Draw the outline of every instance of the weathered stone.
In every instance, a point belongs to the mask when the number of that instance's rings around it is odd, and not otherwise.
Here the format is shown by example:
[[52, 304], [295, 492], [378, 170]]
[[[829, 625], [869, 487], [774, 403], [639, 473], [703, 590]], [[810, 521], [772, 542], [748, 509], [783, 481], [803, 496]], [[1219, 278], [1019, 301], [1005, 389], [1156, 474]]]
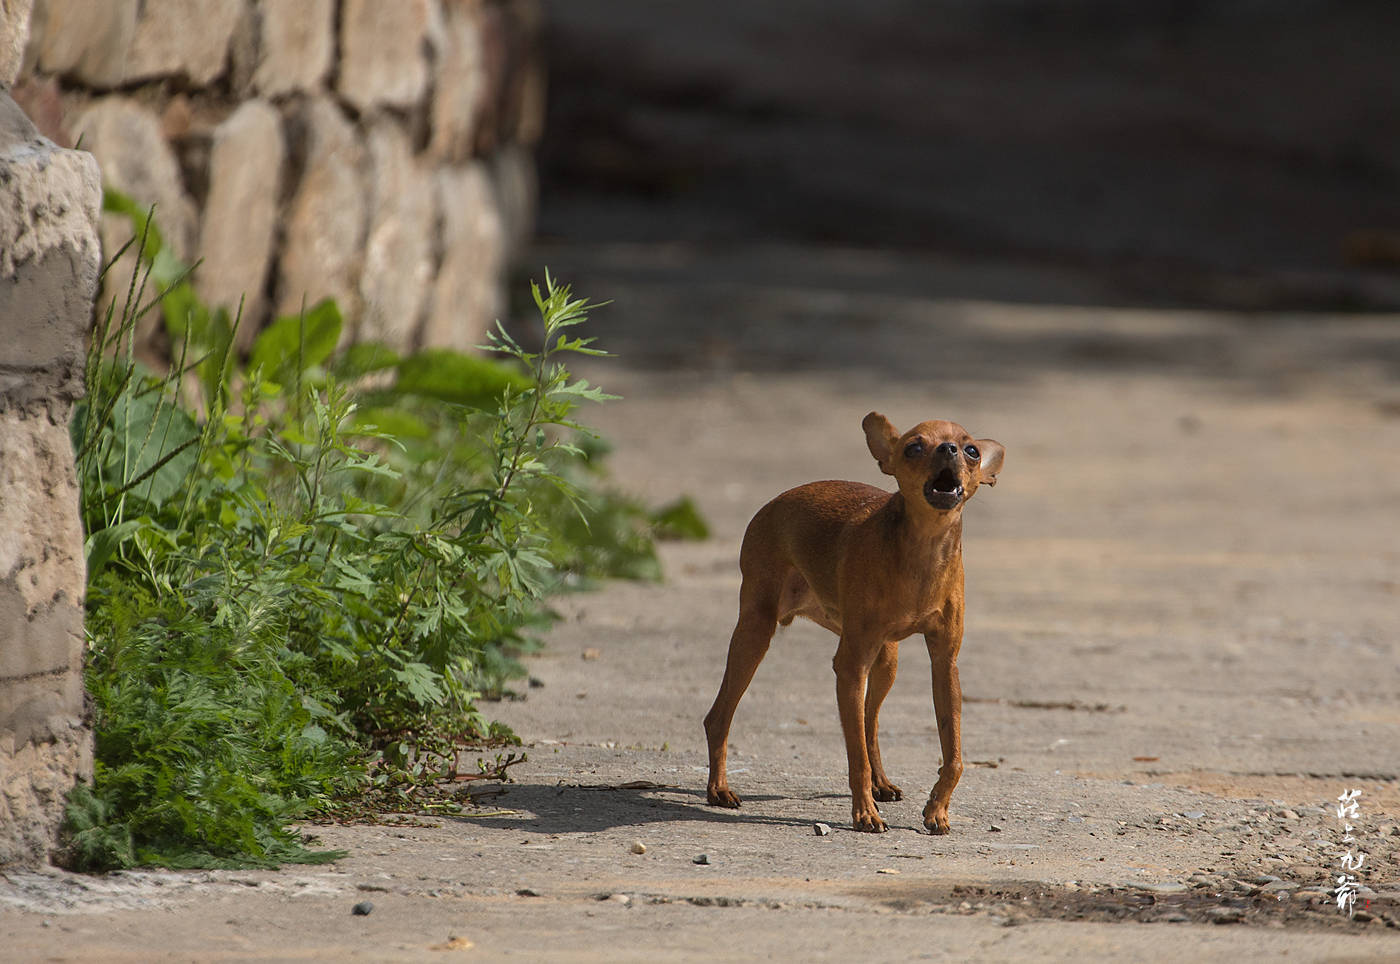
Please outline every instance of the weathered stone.
[[[131, 99], [120, 96], [112, 96], [96, 101], [73, 120], [72, 132], [97, 159], [101, 167], [104, 186], [116, 189], [144, 206], [155, 204], [155, 220], [173, 251], [181, 258], [189, 259], [193, 248], [195, 211], [193, 203], [184, 190], [180, 169], [175, 156], [163, 138], [160, 119], [155, 113]], [[105, 250], [113, 251], [112, 242], [123, 243], [132, 231], [126, 219], [104, 219], [103, 234]]]
[[478, 154], [492, 154], [499, 145], [504, 124], [502, 118], [506, 102], [510, 45], [509, 25], [504, 11], [494, 5], [482, 9], [479, 21], [480, 38], [484, 85], [480, 108], [475, 127], [475, 149]]
[[184, 76], [196, 85], [205, 86], [223, 73], [226, 66], [229, 41], [245, 10], [245, 0], [143, 0], [138, 6], [138, 18], [123, 81], [132, 81], [164, 76]]
[[[0, 758], [7, 762], [0, 769], [0, 867], [17, 867], [42, 863], [52, 854], [67, 795], [77, 780], [90, 778], [92, 767], [91, 737], [80, 718], [65, 714], [51, 713], [44, 717], [46, 729], [54, 738], [16, 742], [12, 751], [8, 739], [0, 738]], [[42, 694], [22, 701], [26, 715], [40, 715], [47, 708]], [[77, 697], [81, 704], [81, 682], [78, 673], [70, 673], [64, 679], [76, 681]], [[22, 691], [37, 689], [31, 683], [12, 695], [18, 700], [27, 695]], [[6, 682], [0, 680], [0, 704], [5, 700]], [[8, 725], [0, 719], [0, 733]]]
[[513, 261], [523, 256], [533, 234], [538, 204], [538, 179], [533, 152], [518, 144], [508, 144], [490, 159], [490, 170], [503, 224], [507, 261]]
[[[94, 102], [71, 122], [73, 134], [97, 159], [101, 167], [103, 186], [127, 195], [144, 210], [154, 205], [154, 220], [170, 252], [188, 262], [193, 252], [196, 210], [183, 187], [179, 163], [162, 135], [160, 120], [152, 111], [128, 98], [113, 95]], [[98, 301], [101, 311], [113, 303], [119, 318], [129, 297], [133, 275], [137, 272], [136, 245], [131, 246], [104, 276]], [[110, 260], [137, 233], [129, 217], [105, 211], [99, 224], [104, 258]], [[158, 312], [148, 312], [136, 322], [135, 333], [136, 351], [146, 361], [159, 357], [163, 326]], [[138, 301], [148, 301], [156, 292], [149, 287], [143, 290], [137, 281]]]
[[209, 189], [203, 213], [198, 252], [201, 262], [196, 275], [197, 288], [208, 304], [227, 307], [232, 315], [243, 300], [242, 322], [238, 331], [242, 348], [249, 344], [266, 314], [265, 282], [273, 253], [285, 152], [280, 114], [263, 100], [248, 100], [214, 130], [209, 165]]
[[73, 143], [66, 126], [66, 119], [61, 90], [57, 79], [32, 76], [24, 76], [10, 91], [10, 95], [32, 122], [41, 134], [61, 147], [72, 147]]
[[249, 9], [239, 42], [234, 48], [236, 85], [241, 89], [247, 89], [269, 97], [299, 92], [313, 92], [321, 86], [331, 67], [334, 54], [334, 0], [257, 0]]
[[99, 173], [93, 157], [87, 153], [61, 150], [42, 137], [8, 96], [0, 93], [0, 313], [6, 336], [0, 344], [0, 408], [47, 409], [50, 396], [78, 393], [84, 357], [82, 334], [96, 283], [100, 253], [91, 226], [97, 219], [100, 200]]
[[28, 39], [33, 0], [0, 0], [0, 88], [7, 88], [15, 82], [21, 67]]
[[[97, 259], [96, 238], [89, 237], [85, 227], [96, 216], [100, 203], [100, 185], [97, 161], [88, 152], [62, 151], [42, 136], [8, 95], [0, 95], [0, 163], [4, 163], [4, 191], [0, 193], [0, 276], [13, 277], [19, 264], [40, 257], [49, 250], [81, 244], [82, 256]], [[0, 357], [7, 358], [18, 346], [0, 342]]]
[[433, 271], [434, 198], [430, 176], [415, 163], [407, 136], [393, 120], [383, 119], [373, 124], [368, 135], [370, 202], [369, 226], [360, 289], [364, 304], [357, 339], [379, 341], [399, 351], [413, 349], [421, 320], [424, 302]]
[[532, 50], [522, 66], [517, 88], [518, 92], [514, 115], [514, 127], [510, 138], [514, 143], [532, 147], [537, 146], [544, 133], [547, 103], [547, 76], [542, 53]]
[[468, 350], [484, 342], [486, 329], [498, 318], [503, 304], [503, 225], [486, 167], [478, 163], [467, 166], [439, 169], [436, 179], [438, 206], [442, 216], [441, 263], [433, 288], [433, 299], [423, 331], [422, 345]]
[[194, 113], [189, 97], [182, 93], [176, 93], [166, 104], [160, 116], [160, 125], [162, 134], [168, 141], [176, 142], [189, 136], [194, 126]]
[[47, 0], [32, 0], [31, 10], [24, 28], [27, 38], [24, 43], [21, 60], [16, 78], [24, 78], [32, 75], [36, 70], [42, 42], [43, 25], [47, 18]]
[[424, 47], [432, 12], [429, 0], [396, 0], [390, 3], [379, 0], [344, 0], [341, 13], [338, 89], [343, 97], [358, 110], [367, 111], [378, 106], [410, 108], [425, 92], [428, 76]]
[[225, 71], [229, 39], [245, 11], [247, 0], [39, 0], [30, 28], [37, 36], [37, 67], [45, 73], [65, 75], [103, 90], [133, 81], [162, 76], [182, 76], [199, 85], [207, 84]]
[[460, 162], [472, 157], [477, 122], [486, 88], [486, 80], [481, 39], [480, 4], [475, 0], [443, 0], [441, 30], [437, 33], [433, 101], [431, 107], [431, 137], [428, 150], [433, 157], [441, 161]]
[[81, 391], [85, 335], [90, 319], [99, 260], [96, 226], [101, 197], [97, 164], [89, 154], [60, 149], [40, 136], [8, 96], [0, 92], [0, 315], [7, 335], [0, 343], [0, 867], [41, 862], [52, 850], [68, 789], [91, 773], [91, 738], [84, 725], [82, 612], [85, 575], [76, 478], [67, 425], [71, 406]]
[[325, 297], [335, 298], [346, 317], [359, 316], [358, 276], [361, 266], [366, 217], [365, 192], [362, 179], [363, 151], [355, 130], [331, 101], [317, 97], [307, 101], [293, 118], [289, 148], [302, 172], [287, 214], [276, 295], [277, 314], [295, 313]]
[[136, 32], [137, 16], [141, 0], [41, 0], [40, 10], [36, 10], [30, 30], [40, 34], [37, 65], [45, 73], [69, 75], [85, 83], [104, 89], [120, 85], [125, 79], [130, 48]]
[[[460, 308], [473, 317], [493, 315], [501, 303], [502, 252], [485, 253], [485, 244], [507, 245], [506, 257], [519, 253], [533, 226], [536, 194], [532, 161], [520, 135], [522, 82], [511, 78], [535, 65], [539, 4], [532, 0], [0, 0], [0, 14], [30, 5], [26, 102], [52, 121], [42, 128], [62, 141], [79, 139], [100, 157], [106, 182], [143, 206], [156, 203], [156, 221], [172, 252], [185, 261], [203, 260], [197, 282], [207, 299], [234, 304], [246, 294], [244, 336], [250, 337], [268, 312], [292, 311], [325, 295], [336, 298], [352, 325], [406, 347], [419, 339], [430, 305], [445, 340], [470, 345], [476, 334], [455, 335], [442, 313]], [[278, 149], [237, 148], [247, 164], [225, 159], [252, 130], [221, 129], [225, 112], [255, 97], [281, 113], [286, 141], [280, 192], [236, 185], [268, 182]], [[413, 164], [439, 169], [468, 163], [481, 158], [491, 191], [466, 211], [445, 213], [423, 200], [444, 190], [435, 175], [413, 176]], [[138, 328], [138, 351], [153, 362], [166, 347], [158, 315], [152, 312]], [[263, 208], [242, 210], [236, 198], [285, 199], [265, 256]], [[107, 276], [107, 298], [124, 302], [135, 265], [134, 251]], [[133, 233], [126, 217], [105, 215], [101, 234], [111, 254]], [[467, 274], [439, 282], [436, 265], [450, 254]], [[391, 116], [403, 136], [369, 133]], [[454, 286], [471, 295], [466, 303], [437, 297]], [[177, 77], [174, 89], [162, 83], [127, 87], [155, 77]], [[218, 89], [203, 93], [190, 88], [213, 81]], [[462, 227], [485, 218], [490, 229]], [[404, 136], [414, 160], [405, 160]]]
[[547, 75], [542, 39], [545, 15], [539, 0], [519, 0], [509, 6], [513, 16], [516, 58], [509, 69], [514, 87], [513, 123], [507, 138], [515, 144], [535, 146], [543, 136], [546, 113]]
[[[45, 413], [32, 416], [14, 408], [5, 412], [6, 430], [0, 438], [0, 531], [7, 535], [0, 549], [0, 612], [4, 612], [7, 642], [0, 660], [0, 678], [15, 678], [31, 673], [48, 673], [68, 665], [82, 649], [70, 648], [67, 636], [42, 633], [43, 627], [28, 622], [65, 604], [76, 612], [84, 596], [84, 567], [72, 451], [66, 432], [66, 419], [57, 424]], [[80, 637], [81, 618], [66, 625]], [[26, 646], [12, 646], [14, 638], [28, 641]]]
[[509, 143], [534, 144], [539, 138], [543, 124], [545, 88], [542, 55], [539, 49], [540, 13], [535, 4], [522, 1], [504, 5], [494, 4], [483, 8], [479, 19], [485, 84], [480, 115], [477, 120], [475, 149], [478, 155], [490, 154]]

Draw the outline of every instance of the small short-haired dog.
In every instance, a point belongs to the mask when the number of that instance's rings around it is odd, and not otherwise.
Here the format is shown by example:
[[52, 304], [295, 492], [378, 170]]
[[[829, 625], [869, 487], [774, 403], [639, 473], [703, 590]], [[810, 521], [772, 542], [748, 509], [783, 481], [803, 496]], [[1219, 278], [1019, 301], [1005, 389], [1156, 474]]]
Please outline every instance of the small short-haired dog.
[[949, 421], [924, 421], [901, 435], [882, 414], [871, 412], [862, 422], [871, 455], [899, 485], [895, 493], [857, 482], [819, 481], [785, 491], [758, 511], [747, 528], [739, 558], [742, 576], [739, 611], [718, 696], [704, 720], [709, 750], [708, 803], [737, 808], [741, 799], [729, 788], [726, 772], [727, 741], [735, 709], [765, 654], [777, 626], [803, 615], [840, 636], [834, 660], [837, 703], [847, 751], [854, 829], [875, 832], [887, 830], [875, 802], [901, 799], [902, 793], [883, 771], [878, 742], [878, 711], [896, 676], [899, 640], [922, 632], [932, 661], [933, 698], [944, 763], [923, 812], [923, 825], [935, 835], [949, 832], [948, 804], [963, 769], [960, 734], [961, 692], [956, 661], [963, 634], [964, 580], [961, 545], [962, 507], [981, 484], [994, 485], [1004, 460], [1004, 447], [991, 439], [974, 439], [961, 426]]

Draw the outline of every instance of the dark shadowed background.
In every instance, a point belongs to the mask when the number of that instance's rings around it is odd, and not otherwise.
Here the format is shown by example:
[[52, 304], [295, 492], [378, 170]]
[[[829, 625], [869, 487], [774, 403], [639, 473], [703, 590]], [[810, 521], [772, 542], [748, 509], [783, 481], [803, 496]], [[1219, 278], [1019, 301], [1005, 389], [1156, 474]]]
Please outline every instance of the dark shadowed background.
[[[1388, 0], [797, 0], [712, 0], [704, 3], [547, 0], [551, 106], [542, 156], [541, 238], [545, 241], [687, 242], [711, 248], [756, 241], [902, 249], [1086, 274], [1111, 301], [1252, 308], [1377, 309], [1400, 305], [1400, 7]], [[930, 294], [959, 296], [958, 271]]]

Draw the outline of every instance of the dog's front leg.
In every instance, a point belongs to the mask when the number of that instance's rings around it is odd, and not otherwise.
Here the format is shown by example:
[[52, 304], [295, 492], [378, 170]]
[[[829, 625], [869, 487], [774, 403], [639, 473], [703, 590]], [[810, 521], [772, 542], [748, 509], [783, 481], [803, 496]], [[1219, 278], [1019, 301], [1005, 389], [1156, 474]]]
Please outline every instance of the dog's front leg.
[[923, 811], [924, 825], [932, 834], [947, 834], [950, 829], [948, 810], [951, 795], [963, 772], [960, 726], [962, 696], [957, 665], [957, 656], [962, 636], [962, 619], [959, 611], [936, 631], [925, 635], [931, 660], [933, 699], [942, 753], [942, 765], [939, 770], [939, 776]]
[[847, 749], [849, 783], [852, 796], [852, 821], [855, 831], [883, 832], [888, 829], [877, 809], [872, 792], [872, 774], [866, 739], [864, 707], [867, 682], [871, 664], [882, 647], [882, 640], [866, 641], [847, 632], [842, 635], [833, 664], [836, 675], [836, 694], [839, 714]]

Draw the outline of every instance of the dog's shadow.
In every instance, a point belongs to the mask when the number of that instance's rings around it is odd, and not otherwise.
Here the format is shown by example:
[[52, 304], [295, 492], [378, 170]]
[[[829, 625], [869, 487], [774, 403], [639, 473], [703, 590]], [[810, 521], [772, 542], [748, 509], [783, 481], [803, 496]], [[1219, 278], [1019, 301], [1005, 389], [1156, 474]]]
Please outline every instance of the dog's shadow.
[[[749, 794], [744, 799], [750, 806], [732, 810], [708, 805], [705, 790], [641, 782], [619, 785], [554, 785], [526, 782], [509, 784], [479, 802], [480, 816], [468, 811], [456, 818], [473, 825], [548, 834], [596, 832], [666, 822], [690, 821], [717, 824], [749, 824], [780, 827], [810, 827], [814, 821], [839, 819], [841, 809], [826, 814], [827, 807], [813, 806], [811, 817], [774, 816], [763, 802], [798, 799], [777, 795]], [[845, 794], [820, 794], [799, 799], [816, 801], [827, 798], [846, 798]]]

